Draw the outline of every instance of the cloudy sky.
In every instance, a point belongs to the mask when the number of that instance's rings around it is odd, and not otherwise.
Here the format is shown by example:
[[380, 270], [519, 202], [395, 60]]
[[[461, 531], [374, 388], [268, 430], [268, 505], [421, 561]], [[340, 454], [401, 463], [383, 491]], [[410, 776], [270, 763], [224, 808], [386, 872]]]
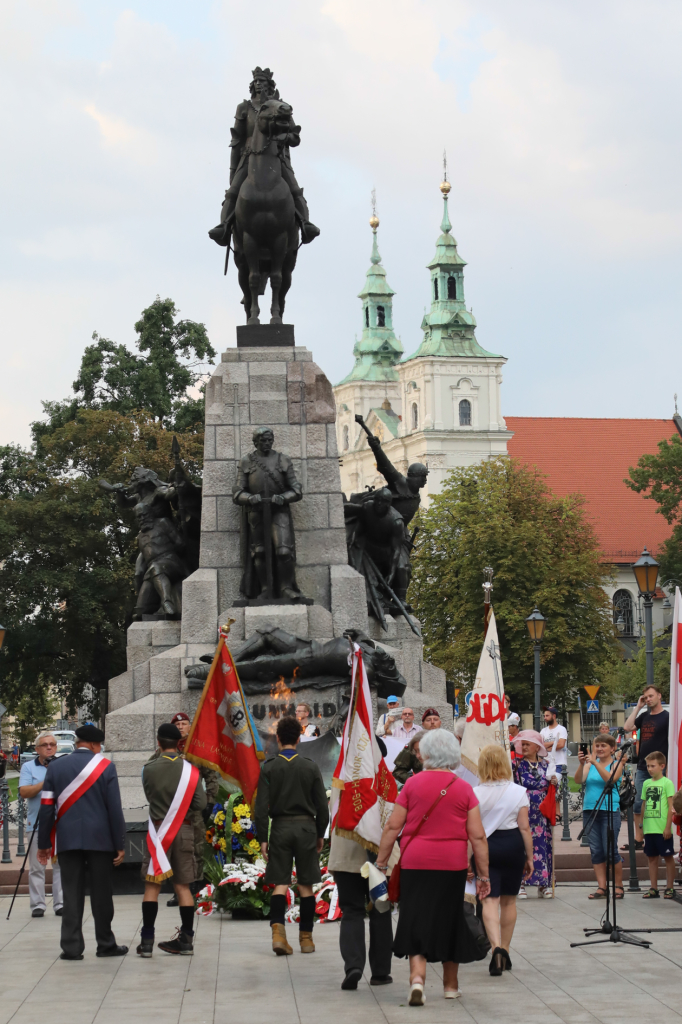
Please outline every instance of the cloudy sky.
[[184, 317], [205, 322], [217, 350], [233, 345], [241, 308], [234, 270], [222, 278], [223, 254], [205, 234], [216, 222], [228, 176], [230, 127], [236, 103], [247, 95], [252, 67], [269, 65], [303, 132], [293, 164], [322, 235], [301, 251], [285, 317], [334, 382], [349, 372], [354, 335], [362, 329], [358, 298], [370, 254], [370, 192], [376, 186], [380, 219], [380, 249], [395, 296], [394, 322], [407, 352], [416, 348], [442, 206], [437, 187], [445, 148], [453, 187], [449, 208], [460, 251], [467, 261], [466, 296], [476, 315], [481, 345], [507, 356], [502, 410], [509, 415], [671, 416], [674, 392], [682, 389], [680, 365], [682, 6], [671, 0], [380, 0], [239, 0], [0, 0], [0, 121], [2, 136], [0, 242], [0, 443], [26, 442], [43, 400], [65, 398], [93, 331], [132, 346], [134, 320], [156, 295], [173, 297]]

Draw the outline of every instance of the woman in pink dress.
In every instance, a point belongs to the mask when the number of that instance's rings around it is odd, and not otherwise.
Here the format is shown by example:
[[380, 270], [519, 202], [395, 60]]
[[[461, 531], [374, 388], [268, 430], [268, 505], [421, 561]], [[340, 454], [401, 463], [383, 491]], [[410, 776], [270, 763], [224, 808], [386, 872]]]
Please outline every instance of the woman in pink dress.
[[451, 733], [440, 729], [428, 732], [420, 742], [420, 754], [424, 761], [422, 772], [409, 778], [402, 789], [383, 833], [377, 858], [377, 866], [383, 871], [401, 829], [401, 872], [400, 913], [393, 951], [396, 957], [410, 957], [410, 1006], [423, 1006], [427, 962], [443, 963], [444, 998], [458, 998], [458, 953], [462, 939], [464, 891], [467, 873], [467, 841], [471, 842], [478, 870], [477, 893], [482, 899], [490, 890], [487, 843], [476, 798], [471, 785], [452, 774], [460, 762], [459, 743]]

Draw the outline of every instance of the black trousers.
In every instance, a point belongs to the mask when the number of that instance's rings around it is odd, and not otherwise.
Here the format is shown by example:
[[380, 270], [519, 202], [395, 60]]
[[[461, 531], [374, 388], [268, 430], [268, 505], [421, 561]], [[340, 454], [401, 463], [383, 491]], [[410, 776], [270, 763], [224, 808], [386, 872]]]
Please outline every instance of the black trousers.
[[[364, 921], [366, 904], [369, 899], [368, 881], [359, 874], [348, 872], [334, 871], [334, 879], [338, 888], [339, 904], [343, 914], [340, 924], [340, 950], [346, 973], [353, 969], [364, 971], [366, 959], [365, 930]], [[369, 963], [372, 978], [391, 974], [391, 968], [393, 937], [391, 911], [380, 913], [373, 907], [369, 914]]]
[[111, 926], [114, 913], [112, 885], [114, 851], [69, 850], [57, 853], [61, 872], [63, 895], [63, 908], [61, 932], [61, 948], [69, 957], [82, 954], [85, 946], [82, 931], [82, 925], [85, 897], [86, 873], [89, 873], [90, 902], [94, 920], [98, 952], [104, 952], [114, 947], [116, 942]]

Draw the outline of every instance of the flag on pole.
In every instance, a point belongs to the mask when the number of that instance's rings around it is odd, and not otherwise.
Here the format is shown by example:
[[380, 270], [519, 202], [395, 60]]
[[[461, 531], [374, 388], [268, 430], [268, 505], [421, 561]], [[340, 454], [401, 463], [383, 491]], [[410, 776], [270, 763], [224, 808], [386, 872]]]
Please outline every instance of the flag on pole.
[[478, 760], [481, 750], [489, 744], [500, 744], [509, 753], [509, 745], [504, 697], [504, 688], [497, 629], [494, 611], [491, 607], [487, 630], [479, 662], [475, 683], [472, 691], [461, 748], [461, 760], [464, 767], [478, 778]]
[[219, 642], [185, 746], [184, 755], [192, 763], [209, 767], [219, 772], [223, 778], [239, 786], [247, 803], [252, 806], [260, 772], [260, 763], [264, 758], [261, 741], [250, 714], [232, 656], [226, 642], [230, 624], [220, 629]]
[[682, 659], [682, 596], [680, 590], [677, 586], [675, 592], [673, 621], [672, 626], [671, 667], [669, 708], [669, 738], [668, 777], [673, 781], [676, 791], [682, 786], [682, 677], [681, 669]]
[[352, 677], [350, 709], [344, 728], [339, 759], [332, 779], [331, 812], [332, 828], [337, 834], [355, 841], [367, 849], [377, 853], [383, 828], [391, 813], [397, 796], [397, 785], [386, 765], [379, 749], [373, 729], [371, 695], [360, 647], [354, 644], [352, 658]]

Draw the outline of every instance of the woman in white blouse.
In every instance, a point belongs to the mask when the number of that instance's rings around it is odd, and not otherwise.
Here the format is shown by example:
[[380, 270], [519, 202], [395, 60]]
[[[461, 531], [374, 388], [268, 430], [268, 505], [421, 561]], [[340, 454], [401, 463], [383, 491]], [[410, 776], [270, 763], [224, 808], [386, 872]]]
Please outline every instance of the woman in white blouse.
[[483, 923], [492, 946], [492, 956], [489, 970], [491, 975], [497, 976], [512, 968], [509, 949], [516, 921], [516, 899], [523, 879], [531, 876], [533, 868], [533, 846], [528, 814], [529, 799], [525, 788], [513, 782], [510, 758], [505, 749], [497, 745], [489, 745], [481, 751], [478, 762], [479, 785], [473, 788], [479, 804], [482, 821], [488, 842], [489, 858], [490, 893], [482, 902]]

